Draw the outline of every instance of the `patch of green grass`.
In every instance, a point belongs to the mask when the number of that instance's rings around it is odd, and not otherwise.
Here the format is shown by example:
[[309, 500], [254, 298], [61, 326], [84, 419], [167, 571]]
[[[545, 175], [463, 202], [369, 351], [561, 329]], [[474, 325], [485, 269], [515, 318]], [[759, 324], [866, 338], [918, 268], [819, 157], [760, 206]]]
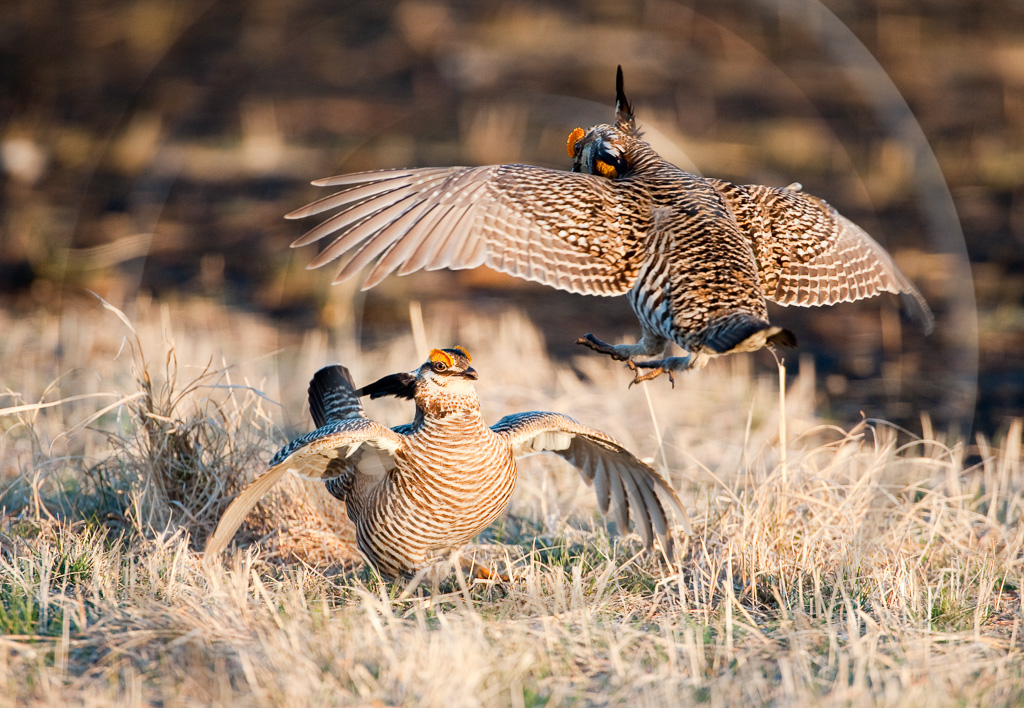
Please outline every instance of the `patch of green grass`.
[[3, 634], [14, 635], [48, 635], [52, 636], [60, 631], [60, 623], [56, 623], [56, 632], [48, 631], [54, 626], [52, 620], [57, 619], [52, 612], [50, 617], [51, 621], [46, 623], [41, 622], [41, 609], [37, 593], [32, 593], [28, 587], [5, 583], [0, 589], [0, 628]]

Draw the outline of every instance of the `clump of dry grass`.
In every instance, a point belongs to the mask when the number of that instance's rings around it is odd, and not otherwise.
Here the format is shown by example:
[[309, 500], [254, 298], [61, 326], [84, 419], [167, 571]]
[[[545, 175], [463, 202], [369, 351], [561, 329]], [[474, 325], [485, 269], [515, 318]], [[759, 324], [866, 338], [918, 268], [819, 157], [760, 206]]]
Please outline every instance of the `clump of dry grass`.
[[[93, 420], [97, 398], [30, 410], [28, 393], [7, 407], [0, 444], [4, 514], [0, 527], [0, 705], [99, 704], [558, 705], [563, 704], [1010, 705], [1024, 699], [1021, 641], [1024, 478], [1019, 421], [1001, 439], [968, 450], [963, 442], [912, 436], [879, 422], [842, 429], [814, 420], [809, 376], [792, 382], [780, 408], [776, 378], [753, 377], [740, 357], [668, 386], [627, 391], [605, 362], [584, 356], [571, 367], [548, 360], [539, 335], [518, 315], [485, 325], [464, 321], [458, 331], [427, 315], [423, 336], [432, 343], [463, 343], [473, 352], [487, 418], [530, 408], [560, 410], [606, 429], [666, 469], [688, 502], [697, 529], [674, 567], [641, 553], [636, 538], [611, 535], [595, 514], [593, 495], [570, 470], [542, 455], [529, 459], [508, 514], [485, 534], [484, 551], [505, 555], [522, 579], [508, 586], [470, 585], [458, 577], [438, 593], [383, 583], [372, 574], [346, 566], [345, 543], [331, 534], [338, 522], [298, 485], [276, 489], [223, 564], [202, 565], [196, 545], [236, 488], [292, 433], [309, 428], [298, 416], [307, 376], [329, 359], [322, 339], [310, 338], [292, 348], [247, 337], [248, 354], [219, 352], [238, 367], [175, 367], [175, 361], [211, 361], [192, 335], [184, 343], [168, 316], [154, 330], [144, 312], [131, 323], [133, 357], [95, 356], [98, 384], [86, 376], [73, 396], [115, 391], [112, 410]], [[361, 376], [414, 367], [422, 354], [404, 338], [377, 352], [338, 355]], [[118, 493], [103, 503], [121, 509], [126, 533], [115, 535], [81, 500], [99, 477]], [[371, 411], [392, 424], [408, 419], [408, 407], [392, 403]], [[287, 435], [275, 424], [284, 414], [267, 400], [277, 396], [296, 422]], [[160, 350], [159, 367], [142, 354]]]

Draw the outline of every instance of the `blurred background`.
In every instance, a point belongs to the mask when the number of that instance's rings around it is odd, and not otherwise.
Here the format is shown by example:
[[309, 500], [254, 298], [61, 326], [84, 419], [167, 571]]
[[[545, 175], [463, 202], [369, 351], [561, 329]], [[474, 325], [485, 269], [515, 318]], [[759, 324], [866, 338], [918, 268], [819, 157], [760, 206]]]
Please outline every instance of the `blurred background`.
[[[772, 320], [797, 332], [801, 348], [785, 355], [790, 373], [815, 368], [817, 412], [827, 419], [887, 418], [920, 431], [922, 413], [952, 431], [997, 433], [1024, 402], [1024, 4], [983, 0], [583, 1], [418, 0], [350, 2], [275, 0], [240, 3], [197, 0], [7, 1], [0, 10], [0, 350], [21, 345], [4, 338], [5, 324], [43, 310], [65, 314], [97, 306], [90, 289], [131, 315], [140, 302], [209, 303], [266, 321], [267, 340], [252, 347], [269, 352], [322, 327], [335, 339], [375, 346], [409, 329], [409, 301], [421, 302], [425, 319], [457, 319], [464, 310], [486, 318], [519, 307], [537, 324], [551, 358], [581, 356], [572, 341], [586, 331], [613, 341], [637, 336], [639, 329], [626, 301], [572, 296], [481, 270], [413, 274], [360, 293], [357, 280], [330, 286], [336, 267], [305, 271], [317, 247], [290, 250], [288, 244], [317, 222], [285, 222], [282, 215], [324, 194], [308, 181], [333, 174], [386, 167], [521, 162], [568, 169], [564, 146], [568, 131], [612, 119], [615, 65], [624, 67], [627, 92], [650, 141], [667, 158], [688, 170], [737, 182], [783, 186], [795, 182], [829, 201], [888, 248], [934, 307], [938, 326], [929, 338], [901, 314], [895, 296], [813, 310], [772, 308]], [[775, 371], [769, 352], [745, 356], [757, 371]], [[57, 342], [54, 376], [66, 367]]]

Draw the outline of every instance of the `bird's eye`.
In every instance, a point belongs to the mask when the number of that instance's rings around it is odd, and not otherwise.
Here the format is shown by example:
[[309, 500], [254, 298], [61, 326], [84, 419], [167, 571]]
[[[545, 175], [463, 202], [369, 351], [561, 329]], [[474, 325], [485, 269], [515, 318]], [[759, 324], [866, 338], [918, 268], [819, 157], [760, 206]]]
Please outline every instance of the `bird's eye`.
[[580, 148], [582, 139], [585, 133], [583, 129], [577, 126], [569, 135], [567, 141], [567, 152], [570, 157], [574, 157]]
[[435, 361], [432, 365], [433, 370], [438, 373], [442, 373], [448, 369], [448, 365], [441, 361]]

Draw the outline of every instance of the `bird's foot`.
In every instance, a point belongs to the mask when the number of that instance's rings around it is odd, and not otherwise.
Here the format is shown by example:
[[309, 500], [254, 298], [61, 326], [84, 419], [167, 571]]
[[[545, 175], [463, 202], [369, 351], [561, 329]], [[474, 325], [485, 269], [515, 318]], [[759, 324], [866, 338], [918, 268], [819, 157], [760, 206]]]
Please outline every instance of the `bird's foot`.
[[[667, 374], [673, 387], [675, 382], [674, 373], [702, 368], [708, 361], [708, 356], [702, 353], [694, 354], [688, 353], [684, 356], [677, 356], [645, 361], [637, 361], [631, 360], [627, 362], [630, 369], [634, 371], [636, 375], [631, 385], [655, 378], [663, 374]], [[647, 373], [640, 374], [639, 369], [648, 369]]]
[[501, 573], [479, 564], [475, 564], [473, 571], [473, 580], [478, 581], [482, 581], [490, 583], [510, 583], [511, 579], [510, 574]]
[[[629, 387], [656, 378], [662, 374], [667, 374], [673, 388], [675, 383], [673, 371], [662, 366], [660, 361], [648, 362], [637, 362], [630, 360], [626, 362], [630, 369], [635, 375], [633, 381], [630, 382]], [[645, 373], [640, 373], [640, 368], [651, 369]]]
[[469, 581], [497, 585], [504, 583], [510, 583], [512, 579], [511, 573], [503, 573], [499, 571], [497, 557], [492, 557], [491, 553], [485, 553], [483, 558], [478, 558], [476, 552], [464, 552], [458, 554], [452, 561], [458, 565]]
[[617, 361], [629, 361], [629, 355], [621, 352], [621, 348], [633, 348], [626, 345], [612, 345], [600, 340], [590, 333], [586, 333], [583, 337], [576, 339], [576, 344], [585, 346], [600, 353], [605, 354]]

